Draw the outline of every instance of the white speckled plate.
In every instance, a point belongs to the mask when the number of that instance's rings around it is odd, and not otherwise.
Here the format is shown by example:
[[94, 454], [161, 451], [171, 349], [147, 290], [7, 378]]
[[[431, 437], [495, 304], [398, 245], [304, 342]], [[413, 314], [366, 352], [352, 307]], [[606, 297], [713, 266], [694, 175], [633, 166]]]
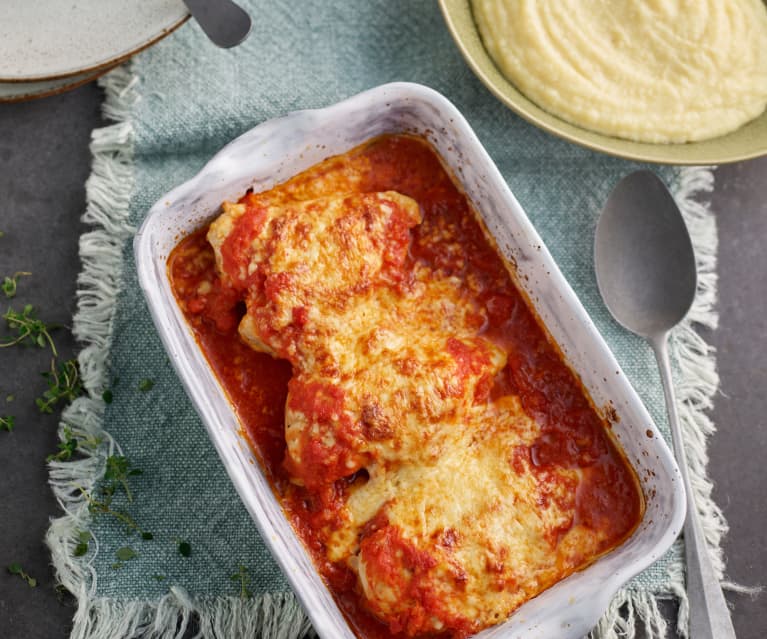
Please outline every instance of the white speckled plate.
[[188, 12], [182, 0], [0, 0], [0, 83], [25, 83], [50, 81], [67, 77], [91, 75], [116, 64], [160, 39], [182, 24], [188, 17]]
[[171, 361], [201, 417], [232, 481], [322, 639], [356, 639], [282, 510], [249, 447], [234, 412], [175, 301], [167, 275], [166, 260], [177, 241], [219, 213], [221, 201], [236, 199], [251, 187], [258, 191], [270, 188], [326, 158], [344, 152], [373, 137], [386, 133], [413, 133], [427, 137], [464, 188], [503, 253], [515, 265], [518, 279], [542, 320], [598, 406], [610, 406], [618, 418], [611, 429], [637, 471], [646, 501], [646, 513], [634, 534], [618, 548], [524, 604], [510, 619], [478, 634], [476, 639], [580, 639], [595, 625], [618, 588], [661, 556], [680, 532], [685, 514], [685, 496], [673, 456], [632, 387], [501, 175], [460, 112], [444, 97], [423, 85], [396, 82], [377, 87], [324, 109], [297, 112], [263, 123], [225, 146], [196, 176], [163, 196], [152, 208], [134, 241], [139, 280], [156, 326]]

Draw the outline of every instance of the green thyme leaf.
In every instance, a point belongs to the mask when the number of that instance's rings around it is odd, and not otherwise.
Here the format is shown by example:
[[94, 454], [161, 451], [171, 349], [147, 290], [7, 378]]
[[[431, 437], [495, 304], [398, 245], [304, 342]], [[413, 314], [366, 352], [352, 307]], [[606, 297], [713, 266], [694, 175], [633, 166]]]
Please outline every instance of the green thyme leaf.
[[146, 392], [150, 390], [154, 387], [154, 381], [150, 379], [146, 378], [138, 382], [138, 387], [140, 391]]
[[76, 546], [75, 545], [74, 555], [79, 557], [84, 555], [88, 552], [89, 546], [89, 542], [91, 538], [91, 533], [87, 531], [80, 531], [78, 534], [78, 542]]
[[115, 554], [118, 560], [122, 562], [128, 561], [136, 557], [137, 553], [129, 546], [125, 546], [118, 549]]
[[189, 557], [192, 551], [191, 546], [187, 541], [179, 540], [177, 548], [180, 555], [184, 557]]
[[245, 599], [251, 598], [252, 594], [248, 587], [250, 580], [247, 567], [241, 564], [238, 568], [238, 572], [230, 576], [230, 580], [240, 583], [240, 598]]
[[19, 576], [22, 579], [28, 584], [28, 586], [33, 588], [37, 586], [37, 580], [26, 572], [23, 569], [17, 562], [13, 562], [7, 566], [7, 569], [10, 574]]
[[14, 298], [17, 292], [17, 283], [19, 277], [32, 275], [28, 272], [17, 272], [12, 276], [5, 276], [2, 283], [0, 286], [0, 290], [2, 290], [7, 298]]
[[0, 430], [4, 430], [9, 432], [13, 430], [15, 425], [15, 417], [11, 415], [7, 415], [5, 416], [0, 416]]

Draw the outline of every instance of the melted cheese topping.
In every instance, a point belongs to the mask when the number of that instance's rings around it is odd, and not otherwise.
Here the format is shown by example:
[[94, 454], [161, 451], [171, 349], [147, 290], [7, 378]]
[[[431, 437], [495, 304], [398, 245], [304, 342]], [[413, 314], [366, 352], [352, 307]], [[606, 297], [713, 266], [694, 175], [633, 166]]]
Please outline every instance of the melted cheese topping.
[[[604, 550], [605, 530], [576, 521], [578, 489], [592, 469], [564, 466], [534, 467], [530, 451], [541, 436], [541, 426], [524, 411], [516, 394], [498, 379], [508, 374], [506, 351], [482, 335], [488, 321], [487, 310], [477, 304], [475, 275], [460, 279], [444, 271], [409, 261], [410, 230], [422, 220], [417, 202], [396, 192], [357, 193], [361, 172], [333, 159], [312, 170], [319, 178], [294, 181], [266, 194], [248, 195], [238, 204], [227, 203], [208, 233], [221, 277], [243, 293], [248, 308], [238, 332], [252, 348], [289, 360], [293, 368], [285, 410], [285, 467], [293, 483], [319, 495], [331, 493], [344, 501], [319, 534], [327, 560], [348, 566], [356, 575], [365, 606], [394, 632], [417, 637], [449, 629], [454, 637], [500, 622], [525, 601]], [[471, 258], [451, 239], [456, 231], [435, 220], [431, 238], [456, 264]]]

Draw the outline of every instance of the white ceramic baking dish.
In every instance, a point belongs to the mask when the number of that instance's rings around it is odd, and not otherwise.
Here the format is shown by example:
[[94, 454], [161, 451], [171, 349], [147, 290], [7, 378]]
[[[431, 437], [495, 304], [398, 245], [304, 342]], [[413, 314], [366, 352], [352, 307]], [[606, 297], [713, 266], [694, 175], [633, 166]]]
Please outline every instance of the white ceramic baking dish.
[[462, 115], [447, 99], [429, 88], [405, 82], [380, 86], [324, 109], [298, 112], [260, 124], [222, 149], [195, 177], [163, 196], [152, 208], [134, 241], [140, 282], [159, 333], [178, 374], [206, 426], [235, 487], [322, 639], [350, 639], [354, 636], [281, 509], [241, 433], [234, 413], [173, 298], [166, 271], [166, 259], [178, 240], [217, 214], [221, 201], [239, 198], [249, 186], [261, 192], [332, 155], [340, 154], [379, 134], [399, 132], [420, 134], [429, 139], [460, 182], [506, 257], [517, 267], [519, 281], [570, 364], [579, 375], [597, 406], [613, 407], [618, 416], [612, 430], [638, 472], [647, 505], [645, 516], [633, 536], [617, 549], [526, 603], [508, 621], [478, 634], [481, 638], [579, 639], [593, 627], [620, 586], [661, 556], [669, 547], [682, 527], [686, 500], [675, 461], [654, 424], [620, 368], [504, 180]]

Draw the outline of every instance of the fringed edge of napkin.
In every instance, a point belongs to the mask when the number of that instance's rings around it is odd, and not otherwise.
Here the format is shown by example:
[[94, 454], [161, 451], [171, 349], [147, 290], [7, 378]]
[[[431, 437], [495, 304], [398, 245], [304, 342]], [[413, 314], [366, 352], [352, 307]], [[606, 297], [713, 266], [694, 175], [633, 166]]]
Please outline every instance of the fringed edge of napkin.
[[[87, 497], [103, 476], [106, 457], [120, 452], [119, 444], [103, 429], [104, 402], [101, 396], [108, 384], [107, 373], [116, 301], [122, 276], [124, 246], [135, 230], [128, 225], [128, 210], [134, 184], [132, 107], [140, 97], [136, 89], [138, 79], [127, 64], [105, 75], [99, 82], [106, 92], [104, 115], [116, 123], [93, 131], [91, 146], [93, 157], [92, 173], [86, 185], [87, 208], [82, 220], [94, 227], [79, 240], [83, 268], [78, 280], [78, 309], [73, 322], [73, 334], [85, 346], [77, 358], [88, 395], [77, 399], [63, 412], [58, 435], [63, 442], [68, 430], [80, 441], [76, 460], [49, 463], [50, 483], [64, 514], [53, 520], [46, 536], [58, 582], [75, 596], [77, 605], [71, 639], [97, 639], [182, 638], [193, 620], [199, 637], [227, 639], [257, 635], [265, 639], [295, 639], [311, 634], [311, 626], [292, 593], [284, 593], [243, 600], [236, 597], [194, 598], [176, 586], [157, 600], [119, 600], [97, 596], [97, 576], [92, 564], [94, 555], [76, 556], [81, 533], [89, 532], [90, 520]], [[719, 542], [728, 529], [721, 511], [711, 498], [712, 485], [706, 475], [707, 462], [706, 439], [716, 429], [707, 414], [719, 383], [713, 349], [694, 329], [694, 323], [713, 329], [719, 320], [715, 309], [717, 237], [715, 219], [702, 197], [713, 190], [714, 177], [711, 167], [682, 168], [672, 189], [690, 230], [698, 261], [699, 289], [695, 303], [685, 322], [673, 334], [672, 349], [676, 362], [679, 409], [687, 445], [687, 454], [697, 503], [717, 573], [723, 575], [724, 562]], [[659, 599], [675, 598], [679, 604], [678, 626], [682, 637], [686, 637], [688, 608], [684, 585], [684, 566], [680, 559], [671, 566], [667, 591], [652, 593], [628, 586], [620, 591], [591, 635], [592, 639], [635, 639], [639, 621], [648, 639], [662, 639], [668, 626], [658, 606]], [[97, 538], [90, 541], [97, 550]]]
[[93, 156], [92, 172], [86, 184], [86, 211], [82, 219], [93, 228], [81, 237], [79, 249], [82, 266], [77, 288], [77, 311], [73, 320], [73, 334], [84, 347], [77, 358], [87, 396], [76, 399], [62, 414], [58, 435], [63, 442], [68, 432], [78, 440], [77, 459], [49, 462], [49, 481], [64, 515], [52, 520], [46, 538], [58, 582], [75, 596], [77, 603], [71, 635], [72, 639], [181, 639], [191, 626], [199, 638], [233, 639], [258, 636], [264, 639], [299, 639], [310, 633], [311, 625], [292, 593], [280, 593], [245, 599], [238, 597], [192, 597], [181, 588], [171, 587], [169, 593], [156, 600], [120, 600], [97, 596], [97, 576], [92, 564], [100, 540], [93, 538], [89, 542], [94, 551], [78, 557], [76, 550], [81, 533], [90, 532], [91, 517], [86, 494], [92, 493], [104, 475], [106, 457], [121, 453], [119, 445], [103, 427], [105, 404], [101, 394], [108, 386], [108, 363], [117, 298], [122, 280], [124, 247], [136, 231], [128, 223], [129, 206], [134, 184], [132, 107], [139, 98], [136, 88], [138, 79], [126, 64], [98, 80], [106, 94], [104, 115], [116, 123], [93, 131], [90, 148]]
[[155, 639], [182, 639], [190, 628], [196, 629], [195, 638], [214, 639], [296, 639], [307, 636], [311, 630], [310, 622], [293, 595], [289, 593], [267, 594], [254, 599], [225, 597], [191, 598], [183, 588], [171, 587], [169, 593], [155, 601], [119, 600], [101, 597], [90, 601], [85, 614], [77, 620], [72, 637], [94, 639], [150, 638]]

